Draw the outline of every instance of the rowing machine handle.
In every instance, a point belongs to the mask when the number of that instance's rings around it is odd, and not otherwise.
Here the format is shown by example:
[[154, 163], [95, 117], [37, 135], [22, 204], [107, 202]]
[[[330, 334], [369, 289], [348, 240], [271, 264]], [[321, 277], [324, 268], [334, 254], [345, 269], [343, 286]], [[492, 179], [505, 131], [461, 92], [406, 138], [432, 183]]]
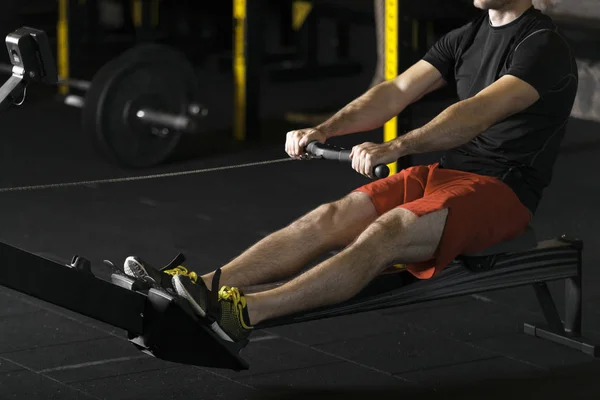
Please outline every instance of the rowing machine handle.
[[[351, 150], [336, 147], [320, 143], [315, 140], [307, 145], [306, 152], [312, 157], [341, 162], [351, 162], [350, 154]], [[390, 171], [386, 164], [381, 164], [374, 167], [373, 171], [373, 175], [380, 179], [388, 177]]]

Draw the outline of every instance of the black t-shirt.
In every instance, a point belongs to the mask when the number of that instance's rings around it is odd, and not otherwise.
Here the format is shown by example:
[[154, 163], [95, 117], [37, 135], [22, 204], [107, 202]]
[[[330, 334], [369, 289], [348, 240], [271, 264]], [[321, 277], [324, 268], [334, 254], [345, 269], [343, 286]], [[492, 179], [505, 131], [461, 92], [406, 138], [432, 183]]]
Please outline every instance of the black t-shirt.
[[423, 59], [438, 69], [449, 84], [456, 84], [460, 100], [470, 98], [503, 76], [512, 75], [532, 85], [539, 92], [540, 100], [525, 110], [497, 123], [466, 144], [445, 153], [440, 162], [441, 167], [497, 177], [511, 187], [523, 204], [533, 212], [537, 209], [543, 190], [551, 181], [552, 171], [573, 105], [578, 85], [578, 76], [576, 63], [569, 46], [560, 34], [551, 19], [532, 7], [513, 22], [499, 27], [492, 27], [487, 12], [476, 20], [445, 35], [430, 50]]

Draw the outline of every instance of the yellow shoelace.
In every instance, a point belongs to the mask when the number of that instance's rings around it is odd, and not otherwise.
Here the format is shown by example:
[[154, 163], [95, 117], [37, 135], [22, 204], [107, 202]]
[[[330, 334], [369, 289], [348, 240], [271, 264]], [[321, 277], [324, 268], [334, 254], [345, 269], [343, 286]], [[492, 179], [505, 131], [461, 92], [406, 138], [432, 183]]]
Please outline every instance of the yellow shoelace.
[[223, 286], [218, 293], [218, 300], [224, 300], [229, 301], [233, 303], [236, 308], [239, 303], [244, 307], [246, 306], [246, 300], [244, 296], [240, 292], [238, 288], [231, 287], [227, 286]]
[[188, 271], [185, 267], [181, 266], [168, 270], [162, 271], [166, 274], [173, 275], [171, 276], [179, 275], [183, 275], [189, 277], [193, 283], [196, 283], [198, 279], [198, 275], [194, 272], [192, 271]]

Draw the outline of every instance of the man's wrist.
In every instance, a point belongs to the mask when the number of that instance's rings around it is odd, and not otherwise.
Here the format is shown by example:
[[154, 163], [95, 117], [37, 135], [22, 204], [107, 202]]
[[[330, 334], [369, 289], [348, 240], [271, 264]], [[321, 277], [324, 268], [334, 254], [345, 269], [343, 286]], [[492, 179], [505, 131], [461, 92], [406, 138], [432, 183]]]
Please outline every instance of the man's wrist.
[[393, 152], [394, 152], [395, 157], [399, 159], [400, 158], [404, 157], [410, 154], [404, 137], [399, 137], [389, 142]]
[[332, 137], [336, 136], [332, 129], [329, 127], [325, 125], [320, 125], [314, 128], [314, 129], [320, 132], [328, 139]]

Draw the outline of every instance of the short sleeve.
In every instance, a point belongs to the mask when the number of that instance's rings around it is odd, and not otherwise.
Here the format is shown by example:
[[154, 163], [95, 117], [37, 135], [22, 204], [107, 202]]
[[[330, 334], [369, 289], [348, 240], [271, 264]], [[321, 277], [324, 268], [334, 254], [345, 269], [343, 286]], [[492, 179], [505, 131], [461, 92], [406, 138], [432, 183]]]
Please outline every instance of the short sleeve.
[[562, 81], [566, 78], [574, 74], [572, 64], [573, 60], [569, 46], [566, 42], [559, 34], [552, 30], [540, 30], [526, 37], [515, 49], [507, 74], [514, 76], [526, 82], [536, 89], [539, 95], [543, 96], [557, 86]]
[[454, 75], [454, 71], [458, 55], [461, 42], [464, 35], [467, 30], [467, 26], [451, 31], [439, 39], [426, 54], [423, 58], [423, 60], [431, 64], [439, 71], [446, 82], [452, 82], [455, 80]]

